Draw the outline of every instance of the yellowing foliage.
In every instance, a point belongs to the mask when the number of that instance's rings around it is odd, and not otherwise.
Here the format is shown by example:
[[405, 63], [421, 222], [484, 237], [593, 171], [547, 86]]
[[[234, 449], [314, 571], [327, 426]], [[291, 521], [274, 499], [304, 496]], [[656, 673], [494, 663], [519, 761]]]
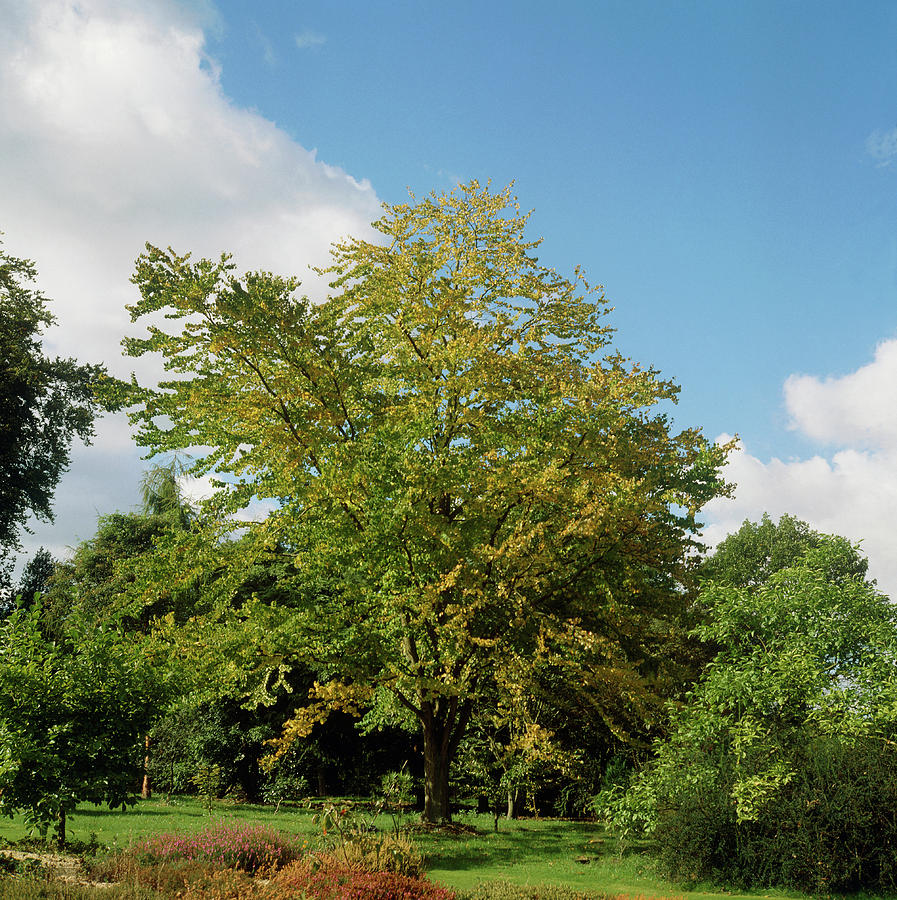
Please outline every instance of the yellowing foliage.
[[[154, 452], [199, 446], [210, 448], [195, 467], [245, 485], [226, 488], [222, 508], [237, 511], [254, 497], [278, 501], [258, 536], [290, 548], [305, 582], [319, 586], [313, 606], [294, 614], [290, 628], [297, 649], [341, 683], [372, 686], [421, 721], [427, 763], [428, 817], [447, 815], [447, 764], [484, 691], [508, 683], [513, 662], [539, 656], [573, 667], [608, 724], [623, 735], [644, 715], [652, 689], [641, 668], [647, 647], [656, 645], [680, 599], [700, 506], [726, 489], [718, 475], [727, 450], [709, 445], [696, 429], [674, 434], [658, 404], [675, 400], [677, 387], [611, 351], [605, 295], [577, 270], [572, 281], [539, 264], [510, 190], [494, 192], [473, 182], [448, 193], [385, 208], [378, 243], [351, 238], [333, 247], [331, 296], [319, 306], [297, 296], [299, 282], [261, 272], [238, 277], [229, 258], [197, 261], [149, 246], [134, 275], [143, 298], [131, 309], [134, 319], [165, 313], [173, 327], [149, 326], [149, 337], [124, 342], [129, 354], [160, 352], [174, 377], [155, 390], [143, 390], [135, 414], [140, 440]], [[323, 697], [295, 719], [295, 736], [320, 714]]]

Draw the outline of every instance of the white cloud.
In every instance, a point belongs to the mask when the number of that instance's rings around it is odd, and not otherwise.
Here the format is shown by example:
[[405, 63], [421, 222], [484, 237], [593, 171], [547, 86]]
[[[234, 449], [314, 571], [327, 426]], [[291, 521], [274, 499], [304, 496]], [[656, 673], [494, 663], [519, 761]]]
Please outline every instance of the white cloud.
[[897, 127], [886, 131], [876, 130], [870, 134], [866, 141], [867, 152], [883, 166], [889, 165], [897, 155]]
[[296, 45], [299, 49], [306, 49], [323, 45], [326, 41], [326, 36], [309, 29], [305, 29], [300, 33], [296, 34], [294, 38]]
[[877, 348], [873, 362], [846, 376], [822, 379], [806, 375], [792, 375], [786, 381], [784, 387], [785, 402], [794, 427], [809, 437], [824, 443], [842, 446], [858, 446], [897, 451], [897, 415], [894, 404], [897, 387], [897, 339], [881, 343]]
[[[204, 0], [187, 3], [161, 0], [0, 0], [0, 110], [0, 228], [8, 252], [36, 260], [42, 289], [51, 299], [60, 325], [47, 335], [47, 351], [105, 363], [118, 375], [128, 374], [135, 361], [121, 359], [119, 341], [131, 327], [123, 305], [136, 299], [129, 281], [135, 259], [146, 241], [205, 256], [231, 250], [239, 267], [300, 275], [313, 297], [321, 295], [306, 266], [324, 261], [331, 242], [347, 234], [364, 234], [381, 209], [371, 185], [323, 162], [258, 113], [236, 106], [222, 93], [217, 65], [205, 50], [205, 30], [217, 27], [215, 14]], [[94, 513], [132, 505], [142, 465], [133, 447], [120, 439], [126, 428], [120, 418], [101, 422], [94, 448], [76, 451], [72, 470], [57, 490], [57, 528], [41, 530], [27, 545], [63, 545], [92, 533]]]
[[809, 459], [783, 461], [775, 458], [764, 463], [743, 446], [732, 456], [725, 473], [728, 480], [738, 484], [734, 500], [715, 500], [704, 509], [709, 523], [705, 531], [706, 542], [714, 545], [748, 519], [756, 521], [766, 511], [775, 518], [786, 512], [805, 520], [819, 531], [841, 534], [861, 544], [870, 561], [870, 572], [885, 593], [897, 600], [897, 556], [894, 539], [894, 518], [897, 507], [897, 394], [897, 340], [887, 341], [878, 346], [873, 362], [846, 376], [822, 379], [810, 376], [791, 376], [784, 385], [785, 402], [794, 427], [813, 440], [840, 448], [829, 456], [815, 455]]

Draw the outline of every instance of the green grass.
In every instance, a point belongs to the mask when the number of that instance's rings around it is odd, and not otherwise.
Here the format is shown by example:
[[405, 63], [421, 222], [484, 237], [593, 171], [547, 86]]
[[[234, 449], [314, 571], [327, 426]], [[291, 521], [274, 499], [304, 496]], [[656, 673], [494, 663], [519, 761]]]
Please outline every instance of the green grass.
[[[730, 893], [707, 886], [686, 890], [657, 876], [651, 854], [636, 846], [621, 854], [613, 841], [605, 840], [601, 827], [593, 823], [526, 819], [499, 822], [499, 832], [494, 832], [492, 816], [460, 815], [458, 822], [477, 828], [477, 834], [418, 833], [414, 837], [427, 861], [428, 877], [452, 888], [467, 890], [484, 881], [501, 880], [527, 885], [546, 884], [566, 885], [578, 890], [646, 897], [685, 897], [697, 900], [734, 900], [738, 897], [802, 898], [796, 893], [770, 891], [744, 895]], [[148, 835], [164, 832], [194, 833], [208, 825], [211, 819], [199, 801], [179, 796], [168, 803], [163, 800], [142, 801], [125, 812], [82, 805], [69, 820], [68, 839], [87, 842], [93, 834], [101, 845], [121, 849]], [[261, 822], [286, 832], [308, 835], [311, 844], [320, 837], [311, 812], [303, 808], [266, 806], [217, 802], [212, 819]], [[0, 824], [0, 838], [13, 842], [29, 834], [21, 818]], [[383, 817], [375, 823], [382, 829], [390, 828], [391, 818]]]
[[[216, 802], [211, 819], [199, 800], [186, 797], [177, 797], [168, 802], [162, 799], [143, 801], [125, 811], [82, 804], [68, 820], [67, 840], [87, 842], [93, 834], [101, 845], [114, 848], [124, 848], [146, 836], [166, 832], [192, 833], [201, 830], [214, 820], [248, 821], [269, 824], [283, 831], [302, 834], [316, 832], [308, 812], [301, 809], [283, 807], [275, 814], [274, 807], [249, 804], [232, 804], [222, 801]], [[28, 837], [30, 833], [21, 816], [0, 821], [0, 838], [11, 842]]]
[[798, 898], [804, 895], [785, 892], [768, 892], [746, 895], [715, 891], [709, 886], [688, 890], [664, 880], [656, 874], [654, 861], [644, 847], [633, 847], [621, 853], [615, 841], [606, 839], [601, 825], [586, 822], [523, 819], [514, 821], [500, 820], [498, 833], [493, 832], [493, 818], [485, 816], [460, 816], [458, 821], [476, 826], [479, 834], [458, 836], [423, 834], [417, 839], [429, 862], [428, 873], [432, 880], [466, 891], [484, 880], [502, 880], [525, 885], [550, 884], [566, 885], [577, 890], [648, 897], [686, 897], [733, 900], [737, 896], [788, 898]]

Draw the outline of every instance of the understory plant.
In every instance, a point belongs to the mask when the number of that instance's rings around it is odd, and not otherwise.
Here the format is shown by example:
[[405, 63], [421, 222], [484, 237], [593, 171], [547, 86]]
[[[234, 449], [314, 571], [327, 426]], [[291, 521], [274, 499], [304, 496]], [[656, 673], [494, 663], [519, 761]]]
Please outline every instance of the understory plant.
[[211, 863], [218, 867], [236, 869], [249, 873], [276, 870], [300, 858], [304, 849], [297, 838], [263, 825], [235, 825], [220, 823], [208, 827], [196, 834], [189, 835], [170, 833], [152, 836], [141, 841], [127, 852], [137, 859], [147, 861], [194, 860]]
[[419, 875], [423, 868], [423, 860], [416, 846], [408, 835], [400, 829], [398, 818], [394, 815], [392, 829], [383, 832], [376, 826], [375, 821], [384, 808], [382, 803], [377, 803], [369, 810], [351, 802], [339, 804], [328, 803], [313, 820], [320, 826], [325, 850], [319, 857], [333, 862], [338, 865], [359, 868], [370, 871], [384, 871], [409, 876]]
[[301, 861], [282, 870], [272, 880], [272, 892], [265, 900], [288, 900], [300, 896], [317, 900], [454, 900], [455, 895], [451, 890], [435, 885], [424, 878], [383, 871], [370, 871], [332, 861], [319, 865], [309, 861]]

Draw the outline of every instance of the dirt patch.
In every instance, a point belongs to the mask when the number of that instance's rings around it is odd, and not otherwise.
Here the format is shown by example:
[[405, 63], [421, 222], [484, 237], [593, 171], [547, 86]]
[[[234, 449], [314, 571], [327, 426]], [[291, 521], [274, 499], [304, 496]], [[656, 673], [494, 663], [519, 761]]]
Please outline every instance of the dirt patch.
[[2, 849], [0, 855], [5, 857], [20, 860], [34, 860], [47, 869], [52, 878], [70, 883], [89, 884], [99, 887], [112, 886], [111, 883], [95, 882], [90, 880], [85, 873], [81, 860], [78, 856], [60, 853], [21, 851], [9, 849]]

